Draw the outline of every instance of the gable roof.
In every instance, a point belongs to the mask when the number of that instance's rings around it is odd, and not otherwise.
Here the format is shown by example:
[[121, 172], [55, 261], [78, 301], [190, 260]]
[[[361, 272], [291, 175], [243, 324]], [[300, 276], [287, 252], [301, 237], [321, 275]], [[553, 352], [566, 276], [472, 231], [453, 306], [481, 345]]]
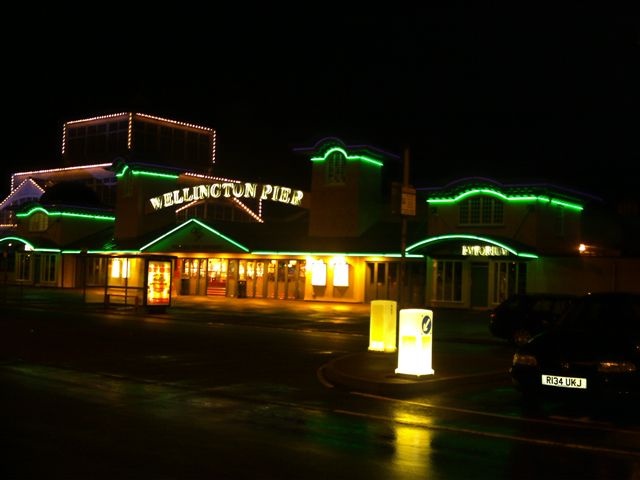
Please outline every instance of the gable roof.
[[5, 209], [14, 205], [19, 205], [27, 201], [32, 201], [41, 197], [45, 191], [37, 182], [30, 178], [24, 180], [14, 189], [10, 193], [0, 204], [0, 209]]
[[[308, 235], [308, 215], [300, 215], [287, 221], [264, 223], [246, 223], [226, 221], [208, 221], [192, 218], [172, 228], [158, 230], [136, 238], [115, 240], [113, 236], [113, 228], [104, 230], [66, 248], [82, 248], [94, 253], [112, 253], [132, 252], [155, 253], [182, 253], [240, 254], [244, 253], [267, 254], [338, 254], [401, 255], [401, 224], [396, 221], [379, 222], [357, 237], [313, 237]], [[416, 223], [409, 223], [407, 230], [408, 241], [415, 242], [424, 234], [424, 228]]]

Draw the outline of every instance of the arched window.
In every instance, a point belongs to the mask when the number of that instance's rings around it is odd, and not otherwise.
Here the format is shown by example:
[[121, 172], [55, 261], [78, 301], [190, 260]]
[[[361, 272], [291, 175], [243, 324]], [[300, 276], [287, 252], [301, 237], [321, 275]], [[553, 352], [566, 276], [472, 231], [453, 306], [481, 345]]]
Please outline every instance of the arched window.
[[36, 212], [29, 217], [29, 232], [42, 232], [48, 230], [48, 215], [43, 212]]
[[326, 184], [344, 184], [346, 180], [346, 159], [342, 152], [336, 151], [329, 155], [325, 163], [325, 178]]
[[459, 212], [459, 225], [502, 225], [504, 221], [504, 205], [502, 201], [494, 197], [488, 196], [475, 196], [465, 200], [460, 203]]

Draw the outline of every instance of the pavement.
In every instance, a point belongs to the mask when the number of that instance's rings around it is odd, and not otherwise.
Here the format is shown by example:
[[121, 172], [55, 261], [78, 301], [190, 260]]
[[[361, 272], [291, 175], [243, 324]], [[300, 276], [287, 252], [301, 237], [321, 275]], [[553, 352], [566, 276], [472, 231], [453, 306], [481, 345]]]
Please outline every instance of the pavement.
[[[505, 375], [504, 362], [493, 366], [473, 361], [474, 345], [494, 345], [504, 347], [504, 342], [491, 336], [488, 327], [488, 311], [480, 310], [443, 309], [433, 308], [433, 342], [431, 358], [434, 374], [426, 375], [409, 375], [395, 372], [398, 365], [398, 351], [384, 352], [365, 349], [334, 358], [318, 370], [319, 379], [326, 386], [380, 395], [424, 393], [436, 388], [443, 383], [463, 379], [468, 382], [496, 375]], [[237, 316], [241, 325], [246, 321], [254, 325], [262, 319], [276, 319], [285, 328], [328, 331], [363, 335], [370, 339], [370, 305], [366, 303], [351, 303], [269, 299], [181, 296], [172, 299], [171, 306], [163, 311], [148, 311], [142, 307], [135, 308], [130, 305], [104, 305], [102, 292], [90, 292], [74, 289], [21, 288], [0, 286], [0, 308], [3, 303], [20, 303], [68, 308], [72, 306], [105, 310], [126, 315], [159, 315], [167, 319], [196, 321], [200, 319], [211, 321], [217, 317]]]

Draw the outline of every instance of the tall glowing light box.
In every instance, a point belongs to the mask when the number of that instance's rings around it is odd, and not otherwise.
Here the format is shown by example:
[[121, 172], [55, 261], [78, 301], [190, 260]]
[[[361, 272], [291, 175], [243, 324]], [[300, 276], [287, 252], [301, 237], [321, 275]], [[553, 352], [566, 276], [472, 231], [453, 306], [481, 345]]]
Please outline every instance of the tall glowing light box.
[[327, 273], [326, 264], [321, 261], [316, 261], [311, 264], [311, 286], [326, 286]]
[[166, 261], [150, 260], [147, 265], [147, 286], [146, 305], [161, 305], [166, 306], [170, 305], [171, 295], [171, 261]]
[[349, 265], [343, 261], [334, 264], [334, 269], [333, 286], [338, 287], [349, 287]]
[[393, 352], [397, 351], [396, 344], [397, 303], [398, 302], [392, 300], [372, 300], [370, 303], [370, 339], [368, 351]]
[[398, 344], [398, 366], [395, 371], [396, 374], [416, 375], [417, 376], [435, 374], [432, 367], [433, 311], [425, 309], [401, 309], [399, 313]]

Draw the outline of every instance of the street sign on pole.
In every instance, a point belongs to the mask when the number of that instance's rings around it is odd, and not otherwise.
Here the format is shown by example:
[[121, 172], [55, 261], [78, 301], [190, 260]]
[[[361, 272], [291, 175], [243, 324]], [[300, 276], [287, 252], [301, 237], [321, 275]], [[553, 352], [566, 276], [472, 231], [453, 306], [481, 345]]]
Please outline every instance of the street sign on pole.
[[401, 215], [411, 216], [415, 216], [416, 212], [416, 189], [412, 187], [408, 186], [402, 186], [401, 201]]

